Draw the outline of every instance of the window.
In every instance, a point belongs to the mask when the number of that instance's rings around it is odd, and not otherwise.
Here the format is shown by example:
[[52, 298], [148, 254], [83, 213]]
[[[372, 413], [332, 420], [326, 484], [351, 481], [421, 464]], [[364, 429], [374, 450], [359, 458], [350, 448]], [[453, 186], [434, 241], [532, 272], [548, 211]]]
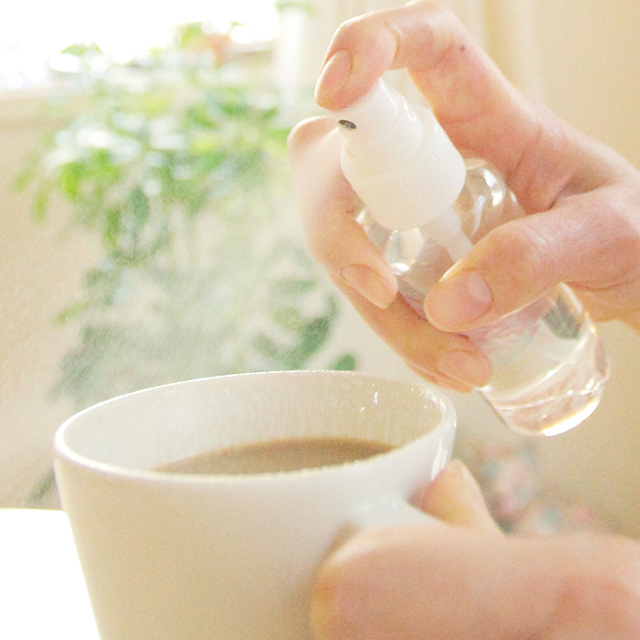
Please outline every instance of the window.
[[213, 31], [231, 32], [232, 38], [239, 42], [267, 42], [273, 40], [277, 32], [278, 20], [275, 1], [269, 0], [182, 0], [178, 2], [163, 3], [150, 0], [110, 0], [104, 3], [93, 0], [26, 0], [15, 4], [0, 23], [0, 89], [19, 89], [41, 84], [47, 80], [47, 61], [66, 46], [77, 43], [96, 44], [106, 52], [123, 61], [150, 47], [167, 44], [176, 25], [189, 22], [203, 22]]

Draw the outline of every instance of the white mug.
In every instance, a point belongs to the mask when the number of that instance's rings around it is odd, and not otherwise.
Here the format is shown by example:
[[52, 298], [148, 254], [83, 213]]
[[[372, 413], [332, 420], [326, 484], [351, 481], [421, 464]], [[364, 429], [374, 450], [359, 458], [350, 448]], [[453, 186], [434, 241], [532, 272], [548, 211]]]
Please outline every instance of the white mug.
[[[316, 568], [346, 528], [398, 523], [427, 517], [407, 503], [416, 489], [433, 479], [449, 459], [455, 428], [455, 414], [450, 399], [435, 389], [398, 380], [352, 372], [299, 371], [244, 374], [182, 382], [145, 390], [103, 402], [68, 419], [55, 436], [55, 470], [63, 507], [67, 512], [102, 640], [306, 640], [311, 637], [307, 618], [310, 590]], [[212, 449], [281, 438], [327, 437], [366, 438], [393, 445], [391, 451], [344, 464], [294, 471], [247, 475], [196, 475], [156, 471], [159, 466]]]

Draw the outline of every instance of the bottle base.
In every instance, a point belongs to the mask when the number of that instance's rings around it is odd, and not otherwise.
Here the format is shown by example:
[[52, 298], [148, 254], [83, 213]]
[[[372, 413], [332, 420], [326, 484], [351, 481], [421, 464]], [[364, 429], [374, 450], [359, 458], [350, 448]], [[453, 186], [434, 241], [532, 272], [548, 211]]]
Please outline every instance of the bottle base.
[[600, 401], [603, 389], [603, 384], [599, 384], [595, 393], [584, 394], [578, 394], [577, 397], [568, 396], [561, 398], [545, 398], [538, 402], [516, 405], [512, 404], [502, 407], [493, 402], [489, 402], [500, 418], [513, 431], [525, 435], [552, 436], [567, 432], [580, 424], [594, 412]]
[[501, 419], [515, 432], [530, 435], [552, 436], [566, 432], [580, 424], [592, 414], [599, 404], [609, 372], [609, 368], [605, 350], [590, 321], [586, 319], [586, 334], [572, 357], [541, 385], [536, 385], [533, 390], [525, 389], [519, 394], [510, 393], [508, 397], [500, 398], [500, 394], [480, 390]]

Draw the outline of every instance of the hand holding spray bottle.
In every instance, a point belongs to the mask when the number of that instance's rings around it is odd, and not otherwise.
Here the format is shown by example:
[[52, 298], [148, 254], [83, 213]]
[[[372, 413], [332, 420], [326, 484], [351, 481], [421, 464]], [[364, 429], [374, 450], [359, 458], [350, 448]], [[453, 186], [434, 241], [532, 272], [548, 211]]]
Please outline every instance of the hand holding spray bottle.
[[[417, 313], [424, 315], [423, 302], [427, 291], [492, 228], [524, 214], [499, 174], [483, 160], [464, 160], [428, 108], [408, 104], [404, 97], [379, 80], [371, 91], [354, 105], [331, 113], [341, 129], [345, 142], [341, 161], [343, 173], [366, 207], [359, 219], [370, 239], [378, 246], [398, 279], [400, 292]], [[492, 380], [480, 391], [509, 428], [522, 433], [552, 435], [572, 429], [590, 415], [598, 405], [608, 373], [607, 355], [592, 323], [569, 288], [560, 284], [555, 291], [494, 323], [465, 333], [490, 359], [493, 369]], [[505, 269], [517, 269], [517, 265], [508, 264]]]

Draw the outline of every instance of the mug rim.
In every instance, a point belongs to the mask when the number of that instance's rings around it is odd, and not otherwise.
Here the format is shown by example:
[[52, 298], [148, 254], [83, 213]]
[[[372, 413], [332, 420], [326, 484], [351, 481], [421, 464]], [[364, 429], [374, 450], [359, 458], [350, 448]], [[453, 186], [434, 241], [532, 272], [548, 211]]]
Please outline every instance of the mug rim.
[[[439, 388], [427, 382], [415, 382], [395, 376], [359, 371], [308, 369], [247, 372], [195, 378], [156, 385], [118, 395], [96, 403], [76, 412], [63, 421], [56, 431], [53, 438], [54, 464], [65, 462], [92, 472], [116, 478], [155, 482], [201, 484], [223, 483], [228, 484], [256, 482], [262, 483], [290, 478], [298, 480], [302, 477], [315, 476], [340, 469], [360, 468], [382, 458], [395, 457], [405, 451], [421, 445], [425, 440], [438, 437], [450, 430], [456, 433], [456, 412], [451, 398]], [[294, 378], [319, 376], [333, 378], [356, 378], [379, 383], [394, 383], [430, 396], [442, 406], [441, 417], [431, 429], [387, 451], [380, 452], [363, 459], [358, 459], [336, 464], [290, 470], [274, 471], [249, 474], [214, 474], [180, 473], [158, 469], [146, 469], [105, 462], [77, 452], [66, 442], [65, 437], [71, 428], [84, 416], [109, 405], [124, 402], [136, 396], [176, 389], [189, 385], [202, 384], [216, 380], [223, 382], [230, 379], [268, 377]]]

